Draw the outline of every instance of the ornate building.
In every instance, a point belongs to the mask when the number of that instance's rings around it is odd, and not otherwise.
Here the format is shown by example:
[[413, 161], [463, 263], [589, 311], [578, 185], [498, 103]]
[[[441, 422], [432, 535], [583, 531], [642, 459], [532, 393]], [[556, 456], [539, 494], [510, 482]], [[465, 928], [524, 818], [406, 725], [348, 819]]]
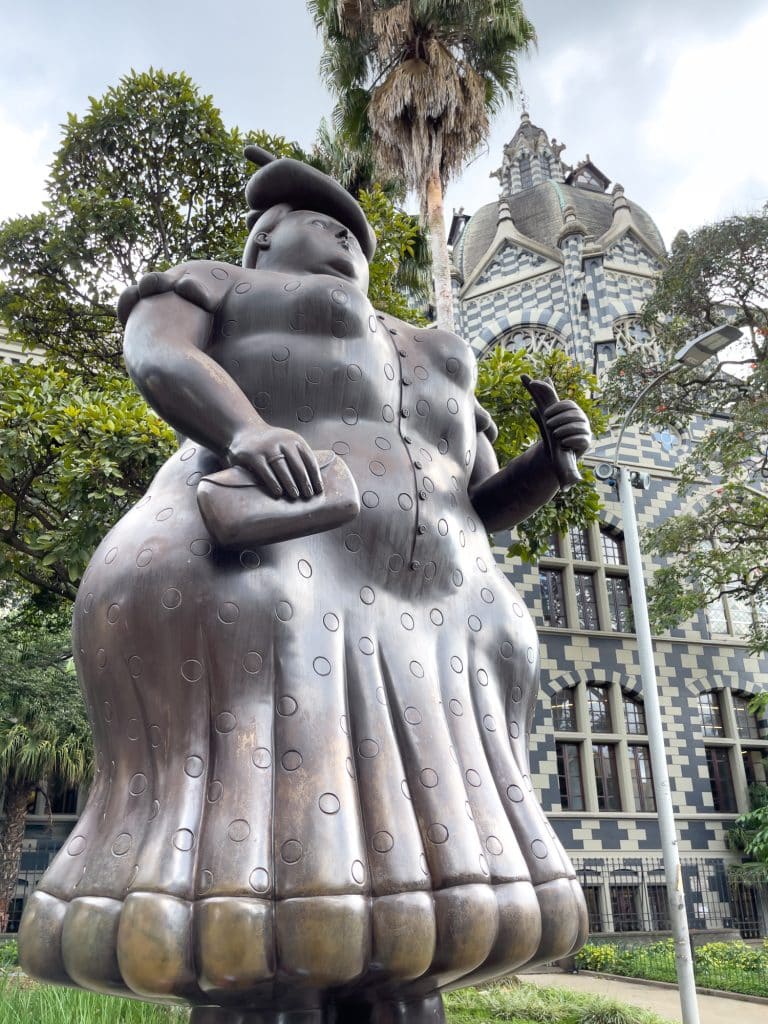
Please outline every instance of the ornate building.
[[[660, 844], [618, 497], [608, 484], [601, 484], [604, 507], [599, 526], [552, 538], [550, 549], [537, 567], [515, 564], [504, 558], [509, 537], [497, 536], [497, 557], [537, 618], [542, 646], [542, 688], [531, 737], [531, 780], [559, 837], [576, 862], [588, 898], [593, 931], [632, 931], [668, 927]], [[654, 347], [654, 339], [640, 325], [639, 315], [666, 253], [662, 239], [651, 217], [600, 171], [588, 157], [571, 168], [562, 160], [562, 147], [525, 115], [502, 157], [499, 199], [470, 216], [456, 215], [452, 229], [456, 321], [480, 359], [496, 346], [560, 349], [597, 375], [623, 348]], [[744, 935], [767, 934], [766, 912], [754, 895], [728, 882], [727, 865], [739, 859], [726, 847], [726, 829], [738, 813], [748, 809], [748, 784], [765, 781], [764, 756], [768, 755], [768, 723], [756, 720], [746, 707], [750, 696], [768, 684], [768, 659], [751, 657], [739, 634], [752, 610], [729, 600], [654, 641], [690, 922], [692, 928], [739, 928]], [[650, 474], [650, 486], [635, 497], [641, 530], [675, 514], [681, 503], [676, 491], [678, 458], [697, 437], [630, 429], [626, 435], [621, 459]], [[590, 462], [611, 461], [616, 437], [600, 438]]]

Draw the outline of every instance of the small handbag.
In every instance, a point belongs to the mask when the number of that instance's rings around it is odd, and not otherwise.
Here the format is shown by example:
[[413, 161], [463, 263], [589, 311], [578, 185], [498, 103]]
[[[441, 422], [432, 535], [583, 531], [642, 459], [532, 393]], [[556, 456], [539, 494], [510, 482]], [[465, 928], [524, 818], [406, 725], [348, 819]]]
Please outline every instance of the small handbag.
[[357, 485], [346, 463], [332, 451], [315, 451], [321, 474], [324, 491], [307, 499], [298, 498], [292, 501], [267, 494], [248, 472], [240, 467], [232, 467], [204, 477], [200, 480], [197, 490], [198, 506], [207, 529], [218, 545], [224, 548], [240, 548], [270, 544], [333, 529], [353, 519], [360, 512], [360, 500]]

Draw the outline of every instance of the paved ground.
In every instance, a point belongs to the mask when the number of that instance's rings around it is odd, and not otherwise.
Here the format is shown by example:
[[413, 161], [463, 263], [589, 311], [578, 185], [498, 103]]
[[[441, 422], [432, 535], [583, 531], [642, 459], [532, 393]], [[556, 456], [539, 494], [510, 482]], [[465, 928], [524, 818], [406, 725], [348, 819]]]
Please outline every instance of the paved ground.
[[[554, 973], [523, 975], [523, 980], [537, 985], [565, 987], [578, 992], [585, 992], [604, 995], [652, 1010], [661, 1016], [676, 1022], [682, 1022], [678, 993], [676, 989], [597, 977], [588, 973], [566, 974], [558, 971]], [[701, 1024], [766, 1024], [768, 1020], [768, 1005], [701, 994], [698, 998]]]

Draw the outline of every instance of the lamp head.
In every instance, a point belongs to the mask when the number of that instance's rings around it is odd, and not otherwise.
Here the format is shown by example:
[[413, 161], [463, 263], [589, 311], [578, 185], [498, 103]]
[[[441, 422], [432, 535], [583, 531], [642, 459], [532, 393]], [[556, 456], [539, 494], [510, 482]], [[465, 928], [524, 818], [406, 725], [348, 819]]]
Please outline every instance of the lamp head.
[[681, 348], [674, 356], [674, 361], [689, 367], [696, 367], [741, 337], [740, 329], [732, 325], [722, 325], [694, 338]]

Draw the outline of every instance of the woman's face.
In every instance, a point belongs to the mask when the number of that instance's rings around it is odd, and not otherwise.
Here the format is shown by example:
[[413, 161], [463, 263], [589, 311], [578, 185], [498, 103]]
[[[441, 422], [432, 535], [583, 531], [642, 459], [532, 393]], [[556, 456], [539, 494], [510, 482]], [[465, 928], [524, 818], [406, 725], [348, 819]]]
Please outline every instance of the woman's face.
[[268, 245], [260, 250], [257, 263], [260, 269], [303, 274], [326, 274], [352, 281], [363, 291], [367, 290], [369, 278], [368, 262], [355, 236], [341, 223], [330, 216], [309, 211], [297, 210], [286, 214], [267, 236]]

